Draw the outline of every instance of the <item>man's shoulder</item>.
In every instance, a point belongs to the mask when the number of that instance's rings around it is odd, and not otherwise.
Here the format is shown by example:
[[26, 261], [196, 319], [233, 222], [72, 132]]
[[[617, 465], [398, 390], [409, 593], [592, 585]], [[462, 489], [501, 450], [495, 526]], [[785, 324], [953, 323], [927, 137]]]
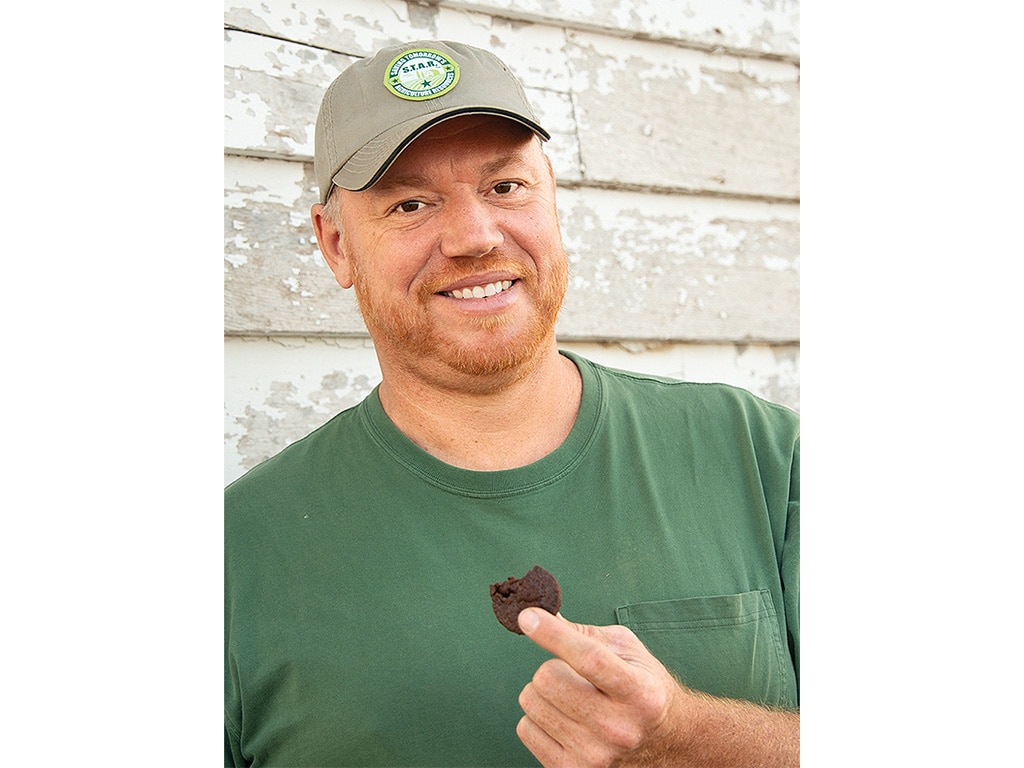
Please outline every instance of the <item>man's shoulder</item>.
[[763, 466], [789, 467], [794, 457], [799, 455], [800, 433], [800, 416], [794, 410], [760, 397], [743, 388], [726, 383], [685, 381], [668, 377], [613, 368], [593, 363], [586, 364], [594, 366], [592, 376], [600, 383], [604, 420], [613, 435], [664, 447], [663, 455], [671, 456], [682, 440], [692, 450], [710, 452], [717, 455], [734, 455], [738, 452], [752, 451], [763, 459]]
[[775, 420], [799, 422], [799, 414], [783, 405], [769, 401], [739, 386], [718, 382], [690, 381], [667, 376], [617, 368], [598, 363], [575, 355], [578, 364], [590, 366], [610, 398], [637, 399], [658, 408], [680, 407], [690, 411], [714, 413], [718, 412], [730, 417], [740, 415], [759, 416]]
[[308, 475], [321, 473], [324, 465], [334, 463], [350, 441], [355, 429], [359, 429], [361, 403], [337, 414], [304, 436], [288, 445], [276, 454], [253, 467], [225, 488], [225, 498], [227, 503], [248, 498], [257, 498], [301, 484]]

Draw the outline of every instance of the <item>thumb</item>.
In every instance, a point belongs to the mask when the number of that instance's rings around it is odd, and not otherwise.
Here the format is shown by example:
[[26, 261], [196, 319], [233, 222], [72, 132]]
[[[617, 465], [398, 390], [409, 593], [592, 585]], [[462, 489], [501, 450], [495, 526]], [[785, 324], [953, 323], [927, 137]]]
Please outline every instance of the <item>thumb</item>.
[[606, 693], [626, 692], [636, 686], [629, 665], [615, 650], [619, 643], [616, 637], [616, 630], [630, 632], [622, 627], [603, 627], [572, 623], [560, 615], [553, 615], [541, 609], [528, 608], [519, 613], [518, 621], [525, 635], [539, 646], [563, 660], [578, 674]]
[[[545, 618], [554, 616], [544, 609], [529, 607], [522, 610], [518, 616], [518, 623], [520, 628], [527, 636], [531, 636], [545, 619]], [[562, 618], [560, 612], [557, 617]]]
[[552, 643], [574, 642], [578, 639], [575, 635], [580, 635], [600, 639], [601, 627], [575, 623], [568, 620], [561, 613], [553, 614], [544, 609], [536, 607], [529, 607], [522, 610], [518, 616], [519, 626], [525, 635], [546, 649], [557, 654], [557, 650], [551, 647]]

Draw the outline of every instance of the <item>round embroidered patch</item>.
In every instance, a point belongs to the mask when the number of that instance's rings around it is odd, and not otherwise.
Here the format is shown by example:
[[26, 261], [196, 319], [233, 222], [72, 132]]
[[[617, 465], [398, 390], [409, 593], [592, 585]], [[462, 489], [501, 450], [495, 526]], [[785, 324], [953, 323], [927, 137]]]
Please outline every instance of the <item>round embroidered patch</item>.
[[414, 49], [401, 54], [392, 61], [385, 74], [384, 84], [393, 94], [408, 100], [425, 100], [438, 97], [450, 91], [458, 82], [460, 73], [459, 65], [443, 54], [429, 49]]

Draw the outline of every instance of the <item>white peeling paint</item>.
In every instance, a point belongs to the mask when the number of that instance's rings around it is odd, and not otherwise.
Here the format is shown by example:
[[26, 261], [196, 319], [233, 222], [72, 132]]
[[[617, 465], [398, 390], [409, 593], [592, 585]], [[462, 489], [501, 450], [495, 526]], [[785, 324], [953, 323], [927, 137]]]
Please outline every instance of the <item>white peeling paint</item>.
[[724, 95], [728, 93], [728, 88], [718, 80], [710, 73], [703, 71], [699, 74], [699, 79], [691, 79], [691, 93], [695, 95], [699, 93], [701, 87], [706, 87], [712, 92]]
[[774, 84], [767, 88], [761, 87], [751, 89], [751, 94], [756, 98], [760, 100], [769, 102], [775, 105], [785, 104], [793, 101], [792, 97], [781, 87]]
[[261, 147], [265, 143], [266, 133], [265, 124], [271, 113], [271, 107], [257, 94], [235, 92], [235, 97], [224, 102], [225, 111], [224, 138], [226, 146], [243, 148], [248, 147]]
[[792, 259], [779, 256], [765, 256], [762, 260], [762, 264], [766, 269], [774, 271], [787, 271], [795, 269], [795, 265]]
[[[601, 68], [595, 73], [578, 66], [574, 67], [574, 88], [578, 90], [590, 88], [603, 95], [615, 95], [615, 76], [628, 68], [634, 68], [638, 83], [654, 83], [655, 89], [667, 82], [684, 84], [692, 95], [698, 95], [703, 87], [717, 93], [727, 93], [727, 87], [716, 80], [715, 72], [732, 73], [740, 71], [745, 64], [735, 56], [708, 53], [651, 41], [641, 41], [577, 32], [569, 36], [582, 49], [591, 51], [601, 58]], [[596, 80], [590, 79], [596, 73]]]
[[[271, 202], [294, 208], [303, 200], [307, 183], [302, 164], [285, 160], [257, 159], [225, 155], [225, 177], [231, 185], [225, 191], [225, 206], [229, 208], [244, 208], [255, 202]], [[294, 211], [295, 220], [302, 224], [307, 224], [309, 220], [302, 213], [306, 206]]]
[[409, 39], [410, 25], [407, 3], [402, 0], [318, 0], [316, 4], [286, 0], [260, 0], [251, 4], [234, 4], [226, 8], [225, 19], [229, 24], [236, 15], [248, 27], [247, 19], [254, 18], [264, 26], [264, 32], [323, 47], [349, 42], [347, 48], [357, 48], [351, 52], [363, 55], [382, 45], [396, 40]]
[[799, 0], [757, 0], [638, 0], [560, 0], [445, 0], [445, 4], [485, 11], [489, 9], [521, 19], [553, 24], [564, 23], [568, 26], [602, 27], [619, 36], [690, 40], [710, 46], [726, 46], [732, 48], [747, 48], [752, 51], [797, 56], [799, 52]]
[[563, 50], [565, 39], [563, 30], [556, 26], [523, 25], [487, 14], [469, 12], [439, 6], [436, 22], [438, 38], [453, 39], [490, 50], [506, 61], [511, 71], [528, 87], [565, 92], [570, 90], [570, 80]]
[[631, 252], [622, 251], [616, 248], [616, 263], [618, 267], [625, 271], [630, 272], [636, 269], [639, 263], [635, 255]]

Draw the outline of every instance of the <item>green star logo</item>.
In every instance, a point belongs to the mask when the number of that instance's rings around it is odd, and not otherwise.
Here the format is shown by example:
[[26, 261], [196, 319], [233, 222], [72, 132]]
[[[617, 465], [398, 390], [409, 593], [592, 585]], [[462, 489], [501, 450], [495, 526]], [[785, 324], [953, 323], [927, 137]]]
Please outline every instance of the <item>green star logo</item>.
[[458, 82], [460, 73], [458, 64], [440, 52], [428, 49], [415, 49], [406, 52], [395, 58], [388, 67], [384, 79], [384, 84], [387, 89], [400, 98], [418, 101], [439, 97], [454, 88]]

